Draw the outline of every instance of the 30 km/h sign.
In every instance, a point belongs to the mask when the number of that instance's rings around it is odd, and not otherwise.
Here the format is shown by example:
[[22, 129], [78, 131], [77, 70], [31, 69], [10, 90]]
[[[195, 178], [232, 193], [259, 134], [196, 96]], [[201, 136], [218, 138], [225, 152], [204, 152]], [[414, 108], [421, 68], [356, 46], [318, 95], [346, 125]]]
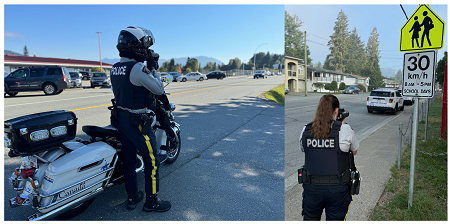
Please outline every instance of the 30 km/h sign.
[[435, 68], [435, 51], [425, 51], [421, 52], [413, 52], [404, 54], [403, 78], [402, 89], [402, 96], [417, 97], [428, 98], [434, 95], [434, 84], [435, 76], [434, 78]]
[[445, 24], [443, 20], [439, 18], [437, 14], [426, 5], [420, 5], [403, 26], [401, 29], [400, 44], [400, 51], [403, 52], [415, 51], [434, 50], [441, 49], [444, 44], [444, 30]]

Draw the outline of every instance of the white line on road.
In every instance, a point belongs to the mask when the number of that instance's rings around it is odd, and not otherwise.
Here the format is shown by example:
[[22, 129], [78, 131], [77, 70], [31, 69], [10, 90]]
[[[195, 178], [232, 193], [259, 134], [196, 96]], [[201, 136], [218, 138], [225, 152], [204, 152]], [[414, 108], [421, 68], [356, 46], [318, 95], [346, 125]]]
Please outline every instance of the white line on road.
[[42, 101], [29, 103], [19, 104], [4, 106], [5, 108], [7, 107], [20, 106], [36, 104], [43, 103], [55, 102], [62, 101], [71, 101], [76, 99], [80, 99], [96, 97], [107, 96], [112, 94], [112, 91], [111, 94], [107, 94], [91, 96], [75, 98], [62, 99], [58, 100]]

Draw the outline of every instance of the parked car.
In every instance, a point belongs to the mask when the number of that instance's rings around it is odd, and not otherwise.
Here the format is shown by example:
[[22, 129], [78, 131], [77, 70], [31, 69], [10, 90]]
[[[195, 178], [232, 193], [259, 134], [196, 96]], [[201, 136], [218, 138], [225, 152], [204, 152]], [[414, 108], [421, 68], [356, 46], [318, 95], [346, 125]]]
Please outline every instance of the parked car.
[[168, 75], [171, 75], [173, 78], [173, 80], [171, 81], [176, 82], [177, 81], [177, 77], [182, 75], [178, 72], [168, 72]]
[[106, 73], [104, 72], [93, 72], [90, 80], [91, 88], [95, 88], [97, 86], [103, 86], [110, 87], [111, 85], [110, 80]]
[[226, 78], [226, 73], [221, 71], [213, 71], [206, 74], [207, 79], [215, 78], [220, 79]]
[[71, 77], [72, 85], [72, 87], [76, 87], [78, 88], [82, 87], [82, 74], [78, 72], [69, 72]]
[[[414, 99], [413, 97], [409, 97], [403, 96], [404, 104], [405, 105], [413, 105], [414, 103]], [[401, 93], [402, 90], [401, 89], [397, 90]]]
[[19, 69], [13, 72], [4, 78], [4, 95], [16, 96], [18, 92], [39, 91], [43, 91], [47, 95], [60, 94], [65, 88], [70, 88], [71, 84], [71, 78], [69, 72], [65, 67], [55, 66], [34, 66], [32, 67]]
[[289, 89], [285, 88], [285, 95], [286, 95], [290, 92]]
[[178, 76], [176, 79], [178, 81], [185, 82], [191, 80], [202, 81], [207, 78], [206, 77], [205, 75], [199, 72], [192, 72], [185, 75]]
[[400, 93], [397, 89], [387, 88], [381, 88], [379, 89], [373, 90], [367, 98], [367, 102], [366, 104], [368, 111], [368, 113], [372, 113], [374, 111], [380, 111], [384, 112], [386, 111], [391, 113], [395, 115], [398, 110], [403, 111], [404, 109], [404, 101]]
[[88, 72], [82, 71], [79, 72], [82, 74], [82, 80], [90, 80], [91, 76], [92, 75]]
[[343, 90], [344, 95], [345, 94], [358, 94], [360, 93], [360, 89], [357, 87], [349, 87]]
[[260, 70], [256, 71], [254, 75], [254, 79], [259, 79], [259, 77], [260, 77], [264, 78], [262, 79], [267, 78], [267, 71], [265, 70]]

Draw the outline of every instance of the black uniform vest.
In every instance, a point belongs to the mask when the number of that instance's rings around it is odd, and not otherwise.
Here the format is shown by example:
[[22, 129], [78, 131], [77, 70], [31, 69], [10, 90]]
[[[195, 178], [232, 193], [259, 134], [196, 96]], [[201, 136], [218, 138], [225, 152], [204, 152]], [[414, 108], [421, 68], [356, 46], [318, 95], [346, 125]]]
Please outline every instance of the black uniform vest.
[[336, 175], [341, 176], [344, 172], [349, 170], [350, 166], [350, 159], [349, 152], [341, 152], [339, 145], [339, 133], [341, 126], [341, 121], [335, 121], [331, 128], [331, 132], [330, 136], [326, 139], [314, 139], [314, 137], [311, 133], [312, 123], [309, 123], [306, 127], [304, 132], [302, 136], [302, 142], [305, 154], [305, 166], [308, 175], [315, 176]]
[[111, 75], [110, 75], [113, 91], [117, 105], [124, 108], [133, 109], [141, 109], [147, 107], [148, 102], [147, 101], [150, 92], [145, 87], [141, 87], [133, 85], [130, 81], [130, 74], [133, 67], [137, 62], [135, 61], [131, 61], [129, 62], [119, 62], [114, 65], [111, 71]]

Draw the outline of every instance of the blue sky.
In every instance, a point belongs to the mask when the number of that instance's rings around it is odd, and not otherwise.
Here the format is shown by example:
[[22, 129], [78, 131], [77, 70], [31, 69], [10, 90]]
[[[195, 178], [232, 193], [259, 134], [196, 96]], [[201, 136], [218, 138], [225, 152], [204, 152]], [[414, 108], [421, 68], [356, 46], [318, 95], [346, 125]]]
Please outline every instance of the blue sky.
[[[308, 44], [314, 64], [319, 61], [323, 63], [329, 51], [328, 47], [319, 44], [327, 45], [329, 38], [334, 32], [333, 28], [339, 12], [341, 8], [348, 17], [349, 23], [349, 30], [351, 32], [355, 26], [361, 39], [366, 44], [373, 28], [376, 27], [379, 37], [381, 54], [380, 67], [383, 68], [402, 69], [403, 65], [403, 53], [399, 51], [400, 30], [407, 20], [399, 4], [393, 5], [286, 5], [286, 11], [291, 15], [296, 14], [303, 23], [301, 30], [311, 34], [307, 36], [307, 39], [321, 44], [311, 43]], [[444, 52], [448, 47], [447, 28], [448, 24], [447, 5], [436, 5], [430, 4], [429, 7], [446, 23], [445, 30], [444, 45], [443, 49], [438, 51], [438, 60], [442, 58]], [[402, 5], [409, 19], [419, 5], [415, 5]]]
[[119, 58], [116, 48], [117, 38], [120, 30], [132, 25], [144, 27], [152, 31], [157, 43], [152, 47], [164, 59], [183, 57], [208, 56], [222, 61], [226, 64], [231, 59], [237, 57], [248, 62], [254, 53], [257, 46], [263, 43], [268, 43], [258, 48], [258, 52], [266, 52], [284, 54], [284, 5], [266, 5], [262, 6], [254, 5], [4, 5], [4, 49], [22, 53], [25, 44], [30, 54], [42, 57], [69, 58], [74, 59], [99, 60], [99, 50], [98, 31], [102, 32], [101, 36], [102, 58]]

